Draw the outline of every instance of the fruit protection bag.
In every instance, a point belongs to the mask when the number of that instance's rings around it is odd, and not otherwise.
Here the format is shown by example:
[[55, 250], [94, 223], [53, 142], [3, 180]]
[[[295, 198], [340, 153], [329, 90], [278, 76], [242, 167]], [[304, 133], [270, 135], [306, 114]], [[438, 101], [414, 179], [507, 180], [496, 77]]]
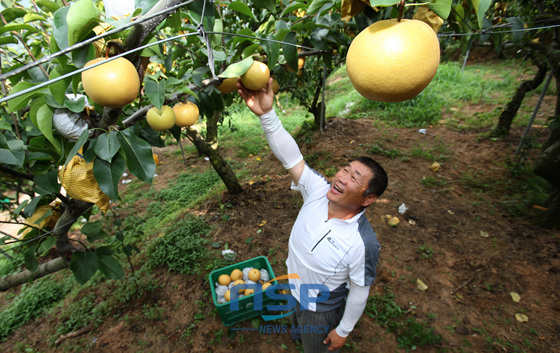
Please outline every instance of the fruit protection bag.
[[69, 196], [75, 199], [96, 204], [104, 214], [108, 210], [110, 198], [102, 192], [93, 173], [93, 162], [87, 163], [81, 155], [78, 154], [72, 158], [65, 168], [59, 170], [58, 176], [62, 185]]

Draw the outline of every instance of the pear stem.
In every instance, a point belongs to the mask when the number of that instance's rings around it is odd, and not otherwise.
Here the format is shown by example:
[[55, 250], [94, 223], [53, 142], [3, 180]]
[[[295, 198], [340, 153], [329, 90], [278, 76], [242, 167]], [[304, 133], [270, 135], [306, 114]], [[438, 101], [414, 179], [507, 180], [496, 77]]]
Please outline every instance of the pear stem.
[[400, 22], [403, 16], [404, 9], [405, 5], [405, 0], [401, 0], [398, 5], [399, 7], [399, 11], [398, 15], [397, 22]]

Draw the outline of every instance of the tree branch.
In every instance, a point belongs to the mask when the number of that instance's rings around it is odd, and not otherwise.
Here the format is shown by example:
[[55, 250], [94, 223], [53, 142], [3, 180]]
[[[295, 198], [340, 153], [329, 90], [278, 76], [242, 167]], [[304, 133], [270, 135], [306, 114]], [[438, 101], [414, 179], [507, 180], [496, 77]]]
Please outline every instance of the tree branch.
[[9, 168], [4, 166], [5, 165], [0, 165], [0, 172], [2, 172], [6, 174], [8, 174], [17, 178], [25, 179], [28, 180], [33, 181], [33, 175], [20, 172]]
[[43, 264], [39, 265], [36, 271], [32, 273], [31, 271], [25, 270], [19, 273], [8, 276], [0, 279], [0, 291], [5, 291], [11, 288], [45, 276], [59, 271], [68, 267], [69, 263], [61, 257], [49, 261]]

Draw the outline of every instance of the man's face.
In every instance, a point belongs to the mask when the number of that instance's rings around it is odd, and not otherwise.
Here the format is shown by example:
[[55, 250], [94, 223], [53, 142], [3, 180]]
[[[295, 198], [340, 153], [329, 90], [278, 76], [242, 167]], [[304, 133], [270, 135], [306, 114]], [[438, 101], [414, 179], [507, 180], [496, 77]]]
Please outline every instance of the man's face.
[[364, 192], [367, 190], [369, 182], [373, 176], [372, 171], [366, 166], [360, 162], [354, 161], [349, 164], [337, 172], [333, 179], [331, 187], [327, 193], [327, 197], [329, 201], [343, 207], [355, 209], [360, 209], [369, 205], [376, 199], [375, 195], [364, 196]]

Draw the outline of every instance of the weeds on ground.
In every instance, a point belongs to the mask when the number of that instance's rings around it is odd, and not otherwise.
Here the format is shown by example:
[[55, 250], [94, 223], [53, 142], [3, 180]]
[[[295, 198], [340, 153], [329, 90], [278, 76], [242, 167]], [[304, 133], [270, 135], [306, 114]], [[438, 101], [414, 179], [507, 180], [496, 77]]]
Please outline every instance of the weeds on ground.
[[176, 271], [182, 274], [186, 275], [200, 272], [204, 267], [204, 262], [209, 259], [209, 252], [206, 246], [208, 242], [207, 237], [212, 229], [201, 218], [190, 215], [187, 215], [170, 226], [164, 231], [164, 235], [154, 240], [148, 247], [148, 260], [146, 264], [149, 268], [153, 268], [166, 265], [172, 271]]
[[2, 342], [15, 330], [30, 320], [41, 315], [43, 311], [55, 305], [57, 302], [65, 297], [76, 283], [73, 276], [69, 276], [64, 280], [60, 282], [48, 277], [42, 278], [30, 285], [23, 285], [20, 294], [16, 296], [9, 306], [5, 307], [0, 313], [0, 342]]
[[394, 299], [394, 295], [390, 293], [386, 293], [382, 295], [377, 294], [369, 298], [366, 308], [366, 314], [373, 318], [379, 324], [385, 327], [387, 331], [395, 334], [398, 343], [398, 347], [408, 350], [415, 350], [419, 347], [430, 345], [438, 345], [441, 340], [441, 335], [435, 334], [433, 329], [429, 327], [427, 320], [421, 321], [413, 317], [404, 317], [409, 313], [396, 303]]

